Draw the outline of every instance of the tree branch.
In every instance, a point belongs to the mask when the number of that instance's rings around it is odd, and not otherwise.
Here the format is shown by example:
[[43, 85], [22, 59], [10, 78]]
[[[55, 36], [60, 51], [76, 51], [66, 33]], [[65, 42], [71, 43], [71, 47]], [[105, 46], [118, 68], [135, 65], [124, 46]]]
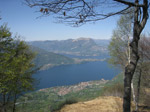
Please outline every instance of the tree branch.
[[130, 12], [124, 12], [126, 11], [130, 8], [132, 7], [128, 6], [128, 7], [120, 11], [113, 13], [109, 13], [105, 15], [103, 14], [98, 14], [94, 16], [96, 16], [101, 15], [99, 16], [103, 16], [105, 17], [98, 19], [101, 20], [108, 18], [108, 17], [120, 14], [126, 14]]
[[[105, 19], [115, 15], [125, 14], [129, 13], [127, 10], [132, 7], [135, 7], [144, 8], [145, 6], [144, 2], [142, 5], [138, 4], [136, 4], [133, 2], [132, 2], [125, 0], [112, 0], [112, 1], [123, 4], [126, 6], [124, 9], [119, 9], [121, 10], [112, 12], [110, 11], [112, 10], [108, 10], [111, 12], [104, 13], [103, 14], [100, 10], [96, 11], [94, 10], [97, 10], [98, 6], [102, 5], [102, 3], [103, 1], [103, 4], [106, 3], [106, 0], [101, 0], [101, 1], [97, 0], [98, 1], [92, 0], [56, 0], [51, 0], [47, 1], [41, 0], [25, 0], [28, 5], [28, 6], [32, 7], [36, 7], [37, 6], [43, 10], [40, 10], [40, 13], [41, 11], [43, 15], [48, 16], [53, 14], [57, 14], [60, 15], [55, 17], [61, 20], [57, 22], [63, 22], [74, 25], [75, 26], [79, 26], [79, 24], [83, 25], [84, 24], [87, 22], [94, 22], [96, 21]], [[143, 22], [142, 24], [144, 24]]]
[[145, 7], [143, 6], [145, 5], [141, 4], [136, 5], [135, 3], [126, 1], [124, 0], [113, 0], [115, 1], [129, 6], [133, 6], [136, 7], [134, 6], [141, 7]]
[[149, 4], [148, 4], [147, 0], [144, 0], [144, 7], [142, 7], [143, 11], [143, 16], [142, 21], [139, 28], [140, 28], [140, 32], [141, 32], [146, 23], [149, 16], [148, 11]]

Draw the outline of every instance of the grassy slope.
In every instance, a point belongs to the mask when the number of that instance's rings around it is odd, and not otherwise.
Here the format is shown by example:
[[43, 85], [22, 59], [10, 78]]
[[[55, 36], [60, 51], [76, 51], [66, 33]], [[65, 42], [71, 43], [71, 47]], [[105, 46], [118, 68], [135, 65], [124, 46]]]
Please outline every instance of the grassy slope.
[[59, 112], [122, 112], [122, 99], [118, 97], [115, 97], [109, 96], [107, 97], [100, 97], [93, 100], [88, 101], [84, 102], [81, 102], [74, 104], [64, 106]]

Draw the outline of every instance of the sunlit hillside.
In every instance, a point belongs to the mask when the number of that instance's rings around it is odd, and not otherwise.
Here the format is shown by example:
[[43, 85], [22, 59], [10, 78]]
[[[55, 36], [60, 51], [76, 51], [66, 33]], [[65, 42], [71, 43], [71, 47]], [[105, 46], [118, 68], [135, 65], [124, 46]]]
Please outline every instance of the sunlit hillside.
[[100, 97], [90, 101], [76, 103], [76, 104], [68, 105], [64, 106], [60, 111], [57, 112], [122, 112], [122, 99], [118, 97], [114, 97], [110, 96], [108, 97]]

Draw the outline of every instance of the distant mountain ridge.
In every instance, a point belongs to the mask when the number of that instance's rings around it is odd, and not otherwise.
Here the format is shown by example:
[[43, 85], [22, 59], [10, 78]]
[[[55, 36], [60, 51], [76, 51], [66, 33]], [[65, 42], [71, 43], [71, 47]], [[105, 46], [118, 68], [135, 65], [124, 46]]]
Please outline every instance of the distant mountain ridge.
[[101, 46], [106, 47], [109, 45], [110, 41], [109, 39], [93, 39], [97, 45]]
[[78, 56], [98, 56], [103, 55], [108, 53], [107, 48], [108, 47], [101, 45], [103, 46], [101, 46], [97, 44], [96, 44], [95, 40], [94, 40], [90, 38], [79, 38], [77, 39], [58, 40], [54, 40], [38, 41], [32, 41], [27, 43], [33, 46], [38, 47], [47, 51], [61, 54], [66, 54]]

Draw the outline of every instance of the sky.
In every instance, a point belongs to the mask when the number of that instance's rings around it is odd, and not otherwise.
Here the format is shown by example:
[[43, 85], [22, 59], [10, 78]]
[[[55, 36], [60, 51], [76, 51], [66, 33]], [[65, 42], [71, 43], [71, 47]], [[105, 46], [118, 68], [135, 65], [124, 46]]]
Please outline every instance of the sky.
[[[94, 23], [88, 23], [82, 26], [78, 27], [72, 27], [65, 24], [60, 24], [55, 22], [57, 21], [51, 16], [39, 18], [36, 18], [40, 16], [40, 13], [36, 12], [36, 10], [35, 8], [31, 8], [22, 3], [25, 1], [23, 0], [0, 0], [0, 18], [1, 16], [2, 20], [0, 20], [0, 25], [7, 23], [7, 25], [10, 29], [10, 31], [14, 34], [12, 35], [16, 35], [16, 34], [22, 37], [25, 41], [44, 40], [58, 40], [71, 39], [69, 38], [75, 39], [81, 37], [91, 38], [98, 39], [110, 39], [112, 35], [112, 31], [116, 28], [116, 23], [119, 18], [120, 17], [114, 16], [113, 17]], [[147, 24], [145, 29], [144, 32], [150, 32], [150, 24], [150, 20], [148, 20], [148, 24]]]

